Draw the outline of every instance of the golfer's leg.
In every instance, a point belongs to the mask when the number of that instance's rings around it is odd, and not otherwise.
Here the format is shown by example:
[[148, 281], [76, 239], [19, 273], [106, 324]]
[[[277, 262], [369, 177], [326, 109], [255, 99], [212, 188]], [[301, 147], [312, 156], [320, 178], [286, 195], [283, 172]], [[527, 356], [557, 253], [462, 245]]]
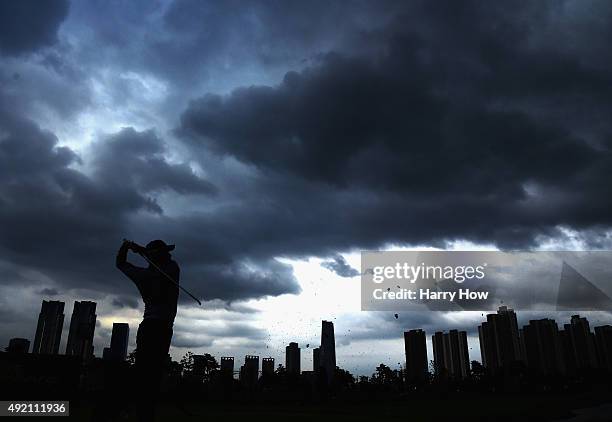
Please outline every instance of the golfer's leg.
[[148, 422], [154, 420], [154, 398], [155, 390], [152, 385], [152, 381], [156, 378], [152, 374], [155, 369], [155, 360], [154, 339], [155, 333], [151, 331], [148, 323], [144, 320], [139, 327], [137, 335], [137, 354], [136, 363], [137, 385], [137, 408], [139, 420]]

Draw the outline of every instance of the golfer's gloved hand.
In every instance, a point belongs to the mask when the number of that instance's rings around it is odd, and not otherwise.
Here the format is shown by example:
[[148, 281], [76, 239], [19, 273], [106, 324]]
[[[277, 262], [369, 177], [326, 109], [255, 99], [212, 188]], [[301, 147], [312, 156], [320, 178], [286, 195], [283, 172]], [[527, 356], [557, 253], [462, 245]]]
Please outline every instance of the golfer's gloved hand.
[[146, 249], [145, 248], [132, 241], [127, 240], [123, 241], [127, 244], [128, 249], [129, 249], [136, 253], [140, 253], [144, 251]]
[[145, 248], [142, 246], [141, 246], [134, 242], [132, 242], [131, 249], [133, 251], [136, 253], [141, 253], [145, 251]]

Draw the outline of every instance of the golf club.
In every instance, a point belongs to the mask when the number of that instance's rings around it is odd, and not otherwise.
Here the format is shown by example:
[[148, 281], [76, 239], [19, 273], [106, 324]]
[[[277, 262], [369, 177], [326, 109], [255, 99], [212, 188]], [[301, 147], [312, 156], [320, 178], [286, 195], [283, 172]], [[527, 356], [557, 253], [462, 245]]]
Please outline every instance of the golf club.
[[[141, 251], [135, 251], [143, 258], [172, 284], [180, 289], [187, 294], [199, 304], [197, 305], [202, 305], [201, 301], [178, 283], [174, 280], [158, 266], [153, 262]], [[131, 241], [127, 239], [122, 240], [135, 244], [137, 243]]]

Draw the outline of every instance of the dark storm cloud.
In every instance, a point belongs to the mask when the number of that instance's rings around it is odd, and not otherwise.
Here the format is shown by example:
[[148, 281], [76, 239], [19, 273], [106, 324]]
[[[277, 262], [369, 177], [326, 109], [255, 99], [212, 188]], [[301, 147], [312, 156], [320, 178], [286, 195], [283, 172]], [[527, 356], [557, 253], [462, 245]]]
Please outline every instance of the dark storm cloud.
[[19, 315], [11, 310], [4, 309], [0, 309], [0, 320], [3, 324], [7, 324], [11, 323], [20, 322], [21, 319]]
[[281, 64], [286, 65], [287, 61], [308, 59], [310, 55], [343, 43], [349, 41], [359, 29], [373, 27], [386, 21], [399, 6], [390, 3], [375, 5], [367, 1], [353, 1], [350, 10], [341, 2], [313, 1], [306, 3], [297, 0], [283, 1], [255, 1], [247, 3], [233, 0], [222, 2], [203, 2], [196, 0], [173, 2], [163, 16], [163, 27], [172, 36], [157, 45], [168, 48], [180, 43], [181, 49], [174, 48], [176, 54], [190, 53], [192, 64], [196, 63], [229, 48], [241, 54], [233, 54], [231, 60], [255, 59], [267, 64]]
[[113, 299], [112, 303], [113, 307], [120, 309], [125, 308], [137, 309], [138, 307], [138, 301], [133, 297], [127, 296], [124, 296]]
[[[572, 116], [590, 112], [603, 116], [608, 109], [612, 83], [610, 62], [604, 68], [547, 42], [528, 24], [537, 18], [549, 19], [555, 5], [529, 8], [530, 15], [507, 7], [451, 2], [445, 8], [419, 2], [413, 9], [426, 24], [418, 25], [414, 16], [402, 15], [382, 33], [373, 34], [380, 39], [380, 51], [375, 55], [330, 54], [321, 58], [319, 64], [298, 72], [288, 72], [279, 85], [242, 87], [225, 96], [207, 95], [192, 102], [182, 116], [179, 131], [187, 145], [237, 159], [256, 168], [269, 177], [294, 180], [293, 188], [306, 196], [312, 194], [312, 185], [328, 186], [338, 194], [337, 208], [321, 203], [322, 197], [310, 195], [307, 208], [293, 208], [291, 200], [266, 190], [262, 193], [300, 216], [284, 229], [293, 235], [315, 215], [324, 222], [319, 223], [320, 246], [344, 246], [344, 236], [351, 236], [354, 245], [365, 246], [386, 240], [415, 243], [457, 238], [494, 243], [506, 248], [531, 246], [539, 235], [554, 235], [559, 225], [580, 229], [610, 226], [610, 187], [603, 181], [611, 178], [610, 126], [605, 121], [593, 137], [571, 127]], [[567, 119], [548, 113], [541, 117], [533, 110], [554, 102]], [[335, 227], [336, 222], [352, 229]]]
[[194, 334], [194, 335], [179, 333], [177, 333], [173, 335], [172, 342], [172, 346], [180, 348], [194, 349], [202, 347], [210, 347], [213, 343], [213, 338], [203, 335]]
[[[340, 46], [351, 48], [351, 43], [364, 26], [368, 28], [378, 27], [387, 22], [400, 7], [395, 1], [382, 5], [366, 1], [353, 1], [349, 10], [343, 2], [259, 1], [246, 2], [234, 1], [187, 1], [168, 2], [134, 1], [117, 6], [98, 1], [73, 3], [66, 27], [78, 35], [82, 43], [96, 48], [77, 49], [80, 61], [91, 67], [92, 72], [112, 61], [114, 68], [119, 71], [153, 75], [172, 87], [165, 110], [174, 116], [184, 107], [189, 96], [211, 89], [222, 93], [240, 83], [275, 79], [288, 69], [302, 66], [314, 56]], [[119, 94], [116, 101], [121, 101], [123, 97]], [[360, 42], [360, 49], [366, 43]]]
[[341, 277], [354, 277], [360, 274], [357, 270], [351, 267], [341, 255], [335, 255], [332, 260], [322, 262], [321, 266], [335, 273]]
[[57, 290], [53, 288], [44, 288], [38, 292], [43, 296], [56, 296], [59, 294], [58, 290]]
[[[0, 246], [4, 258], [17, 266], [38, 270], [66, 288], [78, 288], [123, 295], [112, 303], [116, 307], [137, 307], [136, 301], [128, 295], [136, 292], [112, 264], [115, 251], [124, 235], [143, 243], [167, 234], [166, 238], [179, 243], [178, 258], [183, 268], [182, 275], [197, 293], [208, 299], [231, 300], [299, 292], [290, 267], [265, 256], [250, 260], [246, 253], [239, 253], [242, 246], [227, 242], [233, 234], [220, 231], [211, 236], [214, 225], [201, 225], [202, 231], [178, 217], [166, 216], [158, 200], [159, 195], [170, 192], [185, 198], [214, 198], [218, 190], [210, 182], [196, 175], [186, 163], [170, 163], [165, 157], [165, 143], [152, 131], [137, 131], [129, 127], [98, 140], [92, 145], [86, 162], [68, 148], [57, 146], [57, 138], [51, 133], [40, 129], [35, 123], [4, 111], [0, 116], [0, 200], [7, 205], [0, 210], [0, 223], [4, 228]], [[86, 164], [87, 174], [74, 169], [74, 164]], [[20, 278], [17, 270], [13, 270], [15, 283]], [[240, 228], [234, 225], [234, 235], [238, 233]]]
[[188, 164], [171, 164], [164, 158], [165, 146], [153, 131], [138, 132], [132, 128], [127, 128], [94, 145], [93, 158], [94, 173], [96, 178], [101, 180], [117, 189], [121, 189], [127, 186], [132, 192], [155, 192], [169, 189], [180, 194], [214, 194], [217, 190], [212, 184], [195, 176]]
[[3, 111], [0, 117], [0, 126], [3, 135], [0, 139], [0, 172], [2, 176], [0, 187], [0, 197], [9, 205], [0, 211], [0, 219], [4, 228], [0, 247], [4, 250], [4, 256], [13, 260], [17, 264], [39, 269], [54, 269], [58, 271], [82, 271], [89, 274], [81, 282], [91, 279], [92, 275], [86, 269], [100, 251], [96, 245], [100, 241], [109, 240], [117, 236], [117, 226], [125, 210], [143, 208], [151, 202], [133, 192], [115, 192], [102, 184], [98, 186], [91, 179], [69, 167], [80, 160], [74, 152], [65, 147], [56, 147], [57, 139], [53, 134], [41, 130], [33, 122]]
[[[191, 263], [191, 267], [187, 269], [188, 279], [197, 284], [196, 291], [200, 291], [206, 299], [218, 299], [233, 300], [254, 297], [274, 296], [285, 293], [299, 293], [300, 289], [293, 275], [292, 267], [270, 259], [247, 263], [228, 255], [219, 262], [203, 260], [203, 264], [198, 264], [197, 261]], [[183, 247], [188, 248], [192, 247], [197, 250], [202, 245], [197, 243], [190, 245], [187, 241]], [[200, 260], [204, 256], [200, 255]]]
[[47, 0], [43, 1], [31, 0], [11, 1], [0, 1], [0, 52], [9, 55], [16, 55], [33, 51], [39, 48], [53, 44], [57, 38], [57, 31], [60, 25], [67, 15], [70, 3], [66, 0]]

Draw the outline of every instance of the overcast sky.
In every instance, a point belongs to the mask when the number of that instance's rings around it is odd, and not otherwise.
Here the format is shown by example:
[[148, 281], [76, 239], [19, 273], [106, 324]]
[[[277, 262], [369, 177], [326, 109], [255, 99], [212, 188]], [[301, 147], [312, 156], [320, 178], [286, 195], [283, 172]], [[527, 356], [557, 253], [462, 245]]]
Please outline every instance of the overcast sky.
[[[284, 345], [295, 340], [305, 349], [318, 345], [321, 318], [335, 321], [339, 365], [357, 373], [370, 373], [380, 361], [395, 367], [403, 360], [402, 330], [470, 329], [472, 358], [480, 358], [473, 331], [482, 318], [480, 313], [391, 314], [359, 312], [359, 250], [380, 248], [523, 249], [610, 249], [612, 216], [612, 54], [612, 3], [605, 1], [395, 1], [307, 2], [285, 1], [121, 1], [2, 0], [0, 10], [0, 344], [15, 336], [33, 339], [41, 299], [65, 300], [67, 326], [74, 299], [98, 302], [97, 355], [108, 343], [112, 322], [130, 322], [132, 346], [142, 309], [135, 287], [114, 267], [114, 254], [124, 236], [143, 243], [158, 237], [175, 244], [183, 284], [207, 301], [202, 310], [182, 296], [171, 353], [178, 358], [188, 350], [241, 357], [247, 353], [284, 360]], [[610, 321], [610, 314], [591, 314], [593, 325]], [[309, 369], [312, 354], [306, 349], [302, 367]]]

